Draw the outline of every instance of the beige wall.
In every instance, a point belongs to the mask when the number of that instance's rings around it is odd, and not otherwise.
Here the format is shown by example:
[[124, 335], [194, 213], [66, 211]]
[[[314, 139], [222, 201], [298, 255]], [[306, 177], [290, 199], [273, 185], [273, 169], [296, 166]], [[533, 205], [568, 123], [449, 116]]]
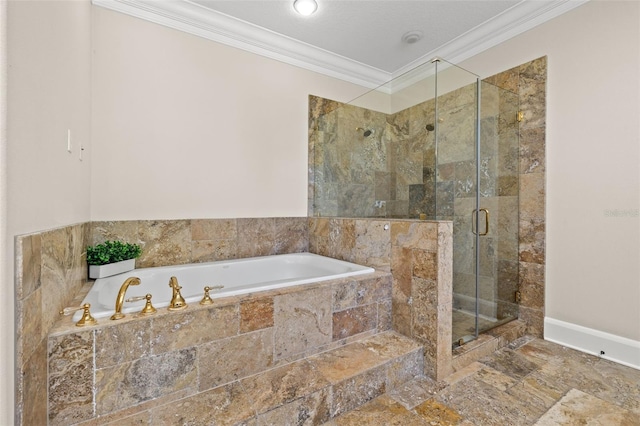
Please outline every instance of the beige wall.
[[[7, 1], [0, 1], [0, 290], [14, 296], [10, 289], [13, 289], [12, 272], [11, 267], [12, 263], [7, 256], [7, 251], [10, 244], [7, 237], [7, 178], [6, 167], [7, 161], [6, 157], [7, 141], [7, 97], [6, 93], [7, 85]], [[11, 424], [12, 415], [13, 375], [13, 363], [14, 343], [5, 343], [0, 350], [0, 377], [10, 378], [3, 380], [0, 386], [0, 423]], [[0, 312], [0, 341], [5, 342], [13, 342], [13, 310], [8, 306]]]
[[[640, 3], [621, 1], [592, 1], [570, 12], [466, 61], [463, 66], [485, 76], [543, 55], [548, 55], [547, 143], [547, 220], [546, 317], [559, 320], [640, 341], [640, 220], [637, 214], [640, 204], [639, 162], [640, 152]], [[606, 215], [614, 210], [631, 211], [631, 215], [616, 217]]]
[[[91, 7], [89, 2], [23, 1], [9, 1], [7, 8], [7, 59], [8, 63], [7, 118], [7, 205], [6, 209], [7, 233], [3, 238], [7, 248], [3, 262], [7, 269], [3, 276], [2, 290], [7, 300], [13, 300], [13, 243], [15, 235], [89, 220], [90, 159], [79, 160], [79, 143], [89, 149], [91, 144], [90, 119], [90, 25]], [[14, 407], [13, 392], [13, 307], [10, 302], [2, 308], [2, 335], [3, 347], [1, 355], [2, 396], [0, 404], [0, 424], [12, 424]], [[67, 129], [72, 131], [72, 153], [67, 152]]]
[[308, 94], [314, 94], [345, 101], [366, 92], [363, 88], [315, 73], [104, 9], [94, 7], [93, 118], [92, 219], [99, 220], [297, 216], [305, 216], [307, 211], [307, 126]]

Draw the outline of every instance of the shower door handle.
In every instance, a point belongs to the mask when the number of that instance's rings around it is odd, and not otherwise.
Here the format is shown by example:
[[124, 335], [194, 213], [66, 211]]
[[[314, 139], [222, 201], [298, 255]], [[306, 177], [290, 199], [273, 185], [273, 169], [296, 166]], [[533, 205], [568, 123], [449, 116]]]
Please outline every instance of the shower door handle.
[[[478, 210], [474, 209], [472, 212], [472, 224], [471, 222], [472, 233], [475, 235], [486, 236], [489, 232], [489, 212], [487, 209], [483, 208]], [[474, 224], [475, 226], [478, 211], [486, 213], [485, 214], [485, 231], [482, 233], [477, 234], [479, 233], [476, 231]]]

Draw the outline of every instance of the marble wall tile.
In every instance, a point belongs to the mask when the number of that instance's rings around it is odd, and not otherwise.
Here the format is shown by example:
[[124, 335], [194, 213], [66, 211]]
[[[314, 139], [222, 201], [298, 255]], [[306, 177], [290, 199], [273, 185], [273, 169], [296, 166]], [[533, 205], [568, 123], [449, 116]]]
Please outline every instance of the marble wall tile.
[[328, 236], [330, 249], [328, 256], [349, 261], [355, 261], [356, 257], [355, 250], [357, 242], [357, 237], [356, 224], [355, 220], [347, 219], [334, 219], [329, 222], [330, 227]]
[[358, 284], [356, 280], [346, 280], [333, 285], [332, 291], [332, 309], [334, 312], [357, 306], [357, 288]]
[[355, 220], [356, 230], [355, 262], [373, 267], [386, 271], [390, 270], [390, 252], [391, 248], [390, 231], [390, 222], [387, 220]]
[[383, 332], [381, 331], [391, 330], [393, 327], [393, 319], [392, 300], [388, 299], [377, 304], [378, 310], [377, 325], [378, 331]]
[[199, 346], [198, 353], [199, 387], [201, 391], [216, 387], [262, 371], [273, 365], [273, 329], [269, 328], [250, 333], [243, 334], [225, 339], [212, 341]]
[[16, 246], [15, 250], [16, 256], [16, 299], [20, 300], [26, 297], [41, 286], [41, 249], [42, 245], [41, 238], [41, 234], [34, 234], [16, 238]]
[[546, 147], [545, 138], [545, 127], [534, 127], [520, 130], [520, 151], [519, 156], [520, 162], [519, 169], [521, 174], [536, 173], [545, 173], [546, 169], [546, 156], [545, 151]]
[[422, 278], [428, 280], [436, 281], [438, 277], [438, 270], [437, 253], [420, 250], [412, 250], [412, 276]]
[[[28, 358], [23, 358], [24, 362], [20, 369], [20, 378], [17, 382], [22, 383], [21, 391], [16, 396], [17, 403], [16, 410], [16, 424], [29, 425], [43, 425], [47, 424], [48, 416], [47, 391], [48, 387], [47, 378], [48, 350], [47, 352], [47, 339], [41, 339], [38, 347], [33, 350]], [[24, 398], [22, 401], [20, 395]]]
[[274, 340], [276, 358], [285, 358], [294, 354], [304, 352], [313, 347], [317, 347], [331, 342], [332, 338], [332, 291], [330, 287], [312, 289], [278, 296], [274, 297], [274, 315], [275, 333]]
[[22, 300], [17, 301], [16, 306], [16, 348], [17, 360], [24, 360], [30, 358], [38, 346], [40, 346], [45, 337], [46, 330], [42, 329], [42, 290], [39, 288]]
[[231, 240], [222, 240], [200, 241], [192, 241], [191, 246], [192, 260], [194, 263], [209, 262], [234, 259], [238, 258], [237, 251], [237, 243], [235, 239]]
[[191, 221], [191, 252], [193, 262], [208, 262], [212, 261], [233, 259], [238, 257], [237, 252], [237, 232], [236, 219], [195, 219]]
[[196, 348], [187, 348], [179, 351], [169, 352], [158, 355], [140, 358], [130, 363], [121, 364], [96, 371], [96, 414], [102, 414], [128, 407], [181, 390], [191, 388], [197, 383], [196, 354]]
[[49, 424], [54, 425], [66, 425], [91, 418], [94, 414], [93, 399], [93, 361], [94, 335], [92, 331], [85, 331], [49, 338], [48, 346], [48, 366], [49, 406], [48, 410]]
[[246, 219], [237, 219], [238, 235], [238, 255], [243, 258], [276, 254], [275, 248], [273, 242], [275, 231], [275, 218], [250, 218]]
[[370, 330], [377, 329], [377, 304], [370, 304], [351, 308], [341, 311], [333, 313], [332, 320], [332, 337], [334, 341], [346, 338]]
[[252, 401], [237, 381], [178, 401], [173, 402], [151, 410], [151, 420], [149, 424], [182, 426], [183, 425], [203, 425], [207, 424], [224, 425], [248, 425], [251, 420], [255, 418], [255, 411], [252, 405]]
[[544, 265], [525, 262], [520, 262], [519, 265], [521, 301], [521, 305], [530, 308], [540, 310], [544, 310], [545, 290], [545, 269]]
[[263, 298], [246, 300], [240, 303], [240, 333], [244, 333], [274, 326], [274, 304], [273, 297], [267, 297]]
[[545, 212], [545, 176], [541, 173], [529, 173], [520, 176], [520, 207], [519, 205], [520, 216], [522, 219], [533, 218], [537, 219], [544, 218]]
[[406, 336], [411, 336], [411, 318], [412, 314], [411, 309], [411, 305], [407, 301], [403, 299], [398, 297], [394, 297], [392, 301], [392, 325], [394, 330]]
[[540, 264], [545, 264], [545, 234], [546, 232], [544, 219], [521, 219], [519, 227], [519, 261]]
[[236, 304], [217, 306], [207, 309], [179, 312], [168, 315], [153, 317], [151, 325], [151, 348], [153, 355], [194, 346], [213, 340], [236, 335], [239, 329], [239, 309]]
[[193, 219], [191, 222], [191, 237], [192, 241], [215, 240], [236, 240], [238, 234], [237, 221], [236, 219]]
[[541, 81], [534, 78], [532, 79], [524, 77], [521, 74], [519, 84], [520, 109], [524, 114], [524, 118], [520, 125], [520, 129], [525, 129], [539, 127], [544, 127], [546, 124], [546, 93], [545, 89], [546, 85], [546, 81]]
[[391, 222], [391, 236], [392, 246], [395, 247], [410, 249], [418, 249], [432, 251], [437, 250], [437, 242], [438, 224], [434, 222], [397, 221], [396, 221]]
[[378, 301], [391, 298], [392, 283], [392, 279], [390, 275], [385, 275], [367, 279], [365, 278], [356, 281], [356, 305], [364, 305], [377, 302]]
[[139, 230], [141, 221], [96, 221], [90, 223], [90, 244], [93, 245], [102, 243], [108, 240], [118, 240], [130, 243], [140, 244], [141, 242]]
[[95, 330], [95, 368], [100, 369], [122, 363], [131, 362], [141, 357], [151, 354], [151, 319], [141, 320], [130, 321], [125, 324], [118, 324], [100, 328]]
[[519, 318], [527, 324], [527, 333], [533, 336], [542, 338], [544, 334], [544, 310], [535, 309], [526, 307], [521, 305], [519, 309]]
[[41, 266], [42, 294], [42, 329], [48, 331], [58, 319], [60, 310], [69, 304], [87, 278], [87, 266], [82, 254], [84, 250], [85, 236], [83, 232], [84, 227], [80, 225], [73, 225], [68, 227], [48, 231], [42, 234]]
[[140, 221], [138, 231], [142, 247], [142, 253], [136, 262], [136, 267], [151, 267], [176, 264], [183, 264], [191, 262], [191, 225], [189, 220], [165, 220], [163, 221]]
[[275, 218], [275, 229], [274, 240], [275, 252], [278, 254], [288, 253], [307, 252], [309, 248], [308, 239], [309, 230], [307, 217], [294, 217], [292, 218]]

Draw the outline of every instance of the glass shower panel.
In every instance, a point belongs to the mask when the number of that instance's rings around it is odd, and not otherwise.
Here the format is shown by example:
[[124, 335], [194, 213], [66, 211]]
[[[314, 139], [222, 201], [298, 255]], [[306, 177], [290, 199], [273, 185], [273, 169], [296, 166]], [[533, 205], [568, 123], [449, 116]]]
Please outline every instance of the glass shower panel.
[[437, 114], [437, 127], [436, 146], [437, 169], [436, 220], [453, 220], [453, 307], [452, 330], [453, 342], [473, 340], [477, 335], [476, 298], [476, 279], [477, 259], [476, 254], [477, 238], [472, 227], [472, 219], [477, 208], [477, 182], [478, 176], [477, 159], [478, 76], [465, 70], [447, 63], [438, 62], [436, 110]]
[[520, 105], [517, 94], [483, 81], [481, 85], [481, 105], [479, 175], [479, 207], [480, 211], [478, 263], [478, 331], [482, 332], [518, 317], [518, 306], [515, 295], [518, 288], [518, 228], [519, 146], [517, 113]]
[[313, 152], [313, 184], [310, 188], [313, 192], [313, 215], [335, 217], [382, 217], [435, 219], [435, 213], [435, 77], [435, 64], [428, 63], [414, 69], [378, 87], [347, 103], [323, 100], [321, 105], [314, 105], [313, 109], [319, 113], [310, 136]]

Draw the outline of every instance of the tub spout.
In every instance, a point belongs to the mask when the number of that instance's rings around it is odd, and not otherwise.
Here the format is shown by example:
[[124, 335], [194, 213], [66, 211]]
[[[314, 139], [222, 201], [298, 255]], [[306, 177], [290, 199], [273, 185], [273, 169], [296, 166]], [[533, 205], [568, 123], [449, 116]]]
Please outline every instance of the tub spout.
[[123, 305], [126, 291], [130, 285], [139, 285], [142, 281], [137, 277], [131, 277], [124, 281], [124, 282], [119, 290], [115, 305], [115, 313], [111, 316], [110, 320], [118, 320], [124, 318], [125, 315], [121, 313]]
[[172, 289], [173, 292], [171, 301], [168, 310], [172, 311], [173, 310], [180, 310], [186, 308], [187, 306], [185, 299], [181, 295], [180, 290], [182, 287], [178, 283], [178, 279], [173, 275], [170, 279], [169, 285]]

